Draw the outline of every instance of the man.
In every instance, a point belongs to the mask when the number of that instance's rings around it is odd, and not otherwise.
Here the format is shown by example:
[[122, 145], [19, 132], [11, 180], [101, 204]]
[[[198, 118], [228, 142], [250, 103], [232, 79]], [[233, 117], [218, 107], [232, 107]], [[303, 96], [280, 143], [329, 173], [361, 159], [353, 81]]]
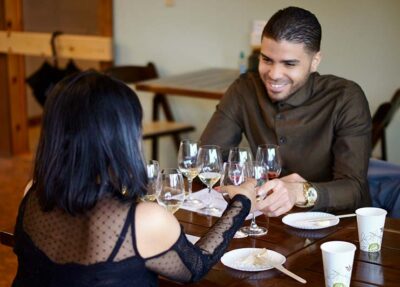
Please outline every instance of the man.
[[259, 209], [269, 216], [278, 216], [292, 209], [294, 205], [325, 211], [352, 210], [362, 206], [371, 205], [366, 176], [370, 151], [371, 118], [367, 101], [361, 88], [353, 82], [331, 75], [321, 75], [316, 72], [321, 59], [320, 47], [321, 35], [321, 27], [315, 15], [308, 11], [297, 7], [289, 7], [274, 14], [263, 30], [259, 63], [259, 73], [248, 73], [240, 76], [230, 87], [222, 99], [201, 137], [202, 144], [219, 144], [225, 152], [231, 147], [239, 145], [244, 133], [254, 154], [258, 145], [266, 143], [279, 143], [283, 165], [282, 178], [268, 181], [261, 189], [262, 194], [269, 190], [269, 195], [259, 203]]

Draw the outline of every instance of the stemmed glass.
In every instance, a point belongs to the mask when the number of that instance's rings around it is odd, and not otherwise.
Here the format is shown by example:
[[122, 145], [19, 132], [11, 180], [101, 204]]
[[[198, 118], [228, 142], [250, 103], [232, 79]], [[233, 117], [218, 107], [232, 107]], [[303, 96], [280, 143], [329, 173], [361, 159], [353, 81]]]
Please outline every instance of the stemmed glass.
[[157, 199], [158, 203], [166, 208], [169, 212], [174, 213], [180, 208], [184, 201], [185, 197], [184, 181], [181, 172], [177, 169], [169, 168], [167, 169], [163, 169], [159, 174], [157, 180]]
[[228, 162], [235, 162], [244, 163], [253, 161], [252, 153], [248, 147], [231, 147], [229, 153], [228, 158]]
[[281, 163], [281, 159], [278, 145], [270, 144], [264, 144], [258, 146], [256, 157], [256, 161], [257, 161], [267, 166], [268, 170], [268, 179], [270, 180], [279, 177], [282, 167]]
[[156, 185], [159, 172], [159, 165], [158, 161], [152, 160], [150, 160], [146, 165], [148, 181], [147, 190], [146, 194], [140, 199], [143, 201], [153, 202], [156, 201], [157, 195]]
[[196, 162], [197, 161], [198, 147], [198, 143], [194, 141], [188, 140], [182, 140], [179, 147], [178, 156], [178, 166], [183, 175], [187, 178], [188, 184], [188, 191], [187, 196], [184, 202], [189, 205], [199, 205], [202, 203], [200, 200], [192, 198], [192, 182], [194, 178], [198, 175], [199, 171], [199, 167]]
[[197, 164], [199, 168], [199, 177], [202, 182], [207, 186], [209, 194], [208, 199], [205, 206], [201, 210], [207, 214], [216, 214], [221, 212], [220, 208], [213, 207], [211, 201], [211, 191], [214, 184], [220, 179], [221, 175], [222, 163], [222, 159], [220, 150], [219, 146], [213, 145], [204, 145], [199, 148], [197, 160]]
[[[267, 166], [260, 162], [254, 162], [250, 163], [252, 164], [248, 164], [249, 168], [248, 173], [250, 177], [255, 179], [257, 183], [256, 185], [255, 192], [257, 192], [258, 188], [259, 187], [265, 183], [268, 179], [268, 170]], [[268, 230], [267, 228], [259, 226], [256, 223], [256, 219], [254, 211], [252, 214], [252, 218], [251, 222], [249, 226], [247, 226], [243, 227], [239, 230], [250, 236], [261, 236], [267, 234]]]
[[[240, 185], [246, 181], [246, 180], [249, 176], [249, 170], [250, 166], [246, 163], [234, 162], [225, 162], [223, 165], [223, 169], [221, 178], [220, 183], [221, 186], [227, 186], [232, 185], [236, 186]], [[229, 194], [225, 192], [222, 192], [222, 195], [225, 200], [229, 203], [230, 199]]]

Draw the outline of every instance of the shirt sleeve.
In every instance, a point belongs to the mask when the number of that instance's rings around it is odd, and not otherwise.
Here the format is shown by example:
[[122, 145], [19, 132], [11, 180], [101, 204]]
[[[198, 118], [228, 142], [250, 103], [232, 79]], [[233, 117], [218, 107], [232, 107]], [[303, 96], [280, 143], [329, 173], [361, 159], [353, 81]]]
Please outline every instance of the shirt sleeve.
[[326, 211], [347, 210], [354, 210], [360, 207], [370, 205], [371, 201], [369, 193], [367, 178], [368, 165], [371, 151], [371, 118], [368, 103], [362, 90], [358, 85], [354, 84], [347, 89], [348, 94], [342, 97], [338, 115], [336, 121], [334, 139], [332, 147], [333, 159], [333, 180], [328, 182], [311, 182], [316, 187], [318, 194], [318, 198], [313, 209]]
[[175, 281], [187, 283], [197, 281], [203, 277], [216, 262], [220, 259], [237, 230], [241, 227], [246, 217], [250, 210], [251, 204], [250, 200], [246, 197], [242, 195], [236, 195], [232, 200], [225, 211], [222, 216], [202, 238], [194, 245], [188, 241], [182, 229], [179, 237], [176, 243], [169, 249], [161, 254], [144, 260], [147, 268], [158, 274]]

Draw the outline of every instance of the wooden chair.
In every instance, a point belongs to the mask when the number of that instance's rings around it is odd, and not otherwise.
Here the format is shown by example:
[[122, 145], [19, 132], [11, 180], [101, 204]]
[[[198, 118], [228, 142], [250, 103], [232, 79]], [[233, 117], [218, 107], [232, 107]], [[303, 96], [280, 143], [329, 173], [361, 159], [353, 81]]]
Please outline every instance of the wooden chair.
[[[175, 145], [178, 151], [180, 140], [180, 134], [195, 130], [194, 126], [188, 124], [176, 122], [174, 118], [168, 101], [165, 94], [154, 94], [152, 112], [152, 122], [143, 122], [143, 139], [150, 139], [152, 142], [152, 159], [157, 160], [158, 158], [158, 138], [164, 136], [172, 136], [175, 142]], [[158, 74], [155, 65], [151, 62], [144, 66], [136, 66], [132, 65], [128, 66], [120, 66], [112, 67], [106, 70], [104, 73], [129, 84], [136, 83], [136, 82], [158, 78]], [[166, 121], [160, 121], [160, 108], [164, 111], [165, 115]]]
[[390, 102], [385, 102], [380, 105], [375, 113], [372, 118], [372, 147], [373, 149], [380, 140], [381, 142], [381, 156], [382, 160], [387, 160], [386, 137], [386, 129], [389, 125], [393, 118], [397, 110], [400, 106], [400, 89], [398, 89], [392, 98]]
[[15, 243], [15, 238], [13, 233], [8, 232], [4, 231], [0, 231], [0, 243], [7, 246], [13, 247]]

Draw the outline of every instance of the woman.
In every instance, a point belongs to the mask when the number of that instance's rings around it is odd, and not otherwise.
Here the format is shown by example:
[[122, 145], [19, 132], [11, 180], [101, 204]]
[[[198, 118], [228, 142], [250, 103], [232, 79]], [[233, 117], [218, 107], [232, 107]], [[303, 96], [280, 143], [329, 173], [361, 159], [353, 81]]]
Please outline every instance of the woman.
[[176, 218], [155, 203], [138, 203], [138, 199], [143, 195], [146, 189], [147, 179], [141, 151], [141, 131], [142, 109], [136, 94], [123, 83], [93, 71], [87, 71], [63, 80], [54, 88], [45, 105], [42, 131], [35, 161], [33, 183], [20, 206], [15, 232], [16, 236], [15, 250], [19, 262], [18, 271], [12, 286], [154, 286], [158, 284], [158, 274], [180, 282], [198, 281], [220, 258], [237, 229], [241, 226], [255, 200], [254, 185], [249, 183], [242, 188], [229, 190], [232, 200], [224, 214], [209, 231], [194, 246], [187, 240]]

